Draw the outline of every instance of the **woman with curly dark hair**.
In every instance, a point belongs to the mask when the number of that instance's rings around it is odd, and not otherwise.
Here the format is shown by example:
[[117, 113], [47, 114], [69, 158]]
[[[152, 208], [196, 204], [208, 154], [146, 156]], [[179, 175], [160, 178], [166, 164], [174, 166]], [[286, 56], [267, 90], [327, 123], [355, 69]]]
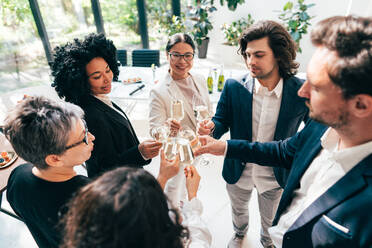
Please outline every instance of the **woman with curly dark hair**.
[[107, 94], [111, 92], [111, 86], [112, 80], [117, 80], [119, 73], [118, 64], [116, 58], [116, 48], [111, 40], [106, 39], [103, 34], [90, 34], [83, 40], [76, 39], [72, 42], [55, 48], [54, 53], [54, 62], [51, 63], [52, 74], [54, 81], [52, 85], [55, 89], [60, 97], [67, 101], [71, 102], [80, 106], [85, 111], [85, 118], [89, 129], [96, 138], [94, 149], [91, 158], [86, 162], [88, 171], [88, 176], [93, 177], [98, 175], [104, 171], [117, 167], [130, 164], [141, 166], [150, 163], [152, 158], [158, 155], [162, 143], [149, 140], [140, 143], [130, 122], [123, 110], [110, 100]]
[[200, 218], [201, 212], [201, 203], [196, 197], [200, 177], [194, 167], [188, 166], [185, 172], [188, 192], [190, 201], [185, 202], [182, 219], [176, 210], [170, 208], [161, 186], [155, 178], [145, 170], [132, 168], [120, 168], [106, 173], [93, 182], [83, 188], [69, 204], [69, 211], [65, 216], [63, 222], [65, 233], [62, 248], [89, 248], [93, 247], [108, 248], [165, 248], [197, 247], [201, 248], [210, 247], [211, 241], [210, 233]]

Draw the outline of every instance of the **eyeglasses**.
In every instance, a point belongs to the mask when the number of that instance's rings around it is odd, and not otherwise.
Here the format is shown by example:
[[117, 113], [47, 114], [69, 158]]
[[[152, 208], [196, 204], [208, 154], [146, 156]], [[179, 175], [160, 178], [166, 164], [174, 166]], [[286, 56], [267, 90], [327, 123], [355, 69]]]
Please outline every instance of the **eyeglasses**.
[[83, 140], [80, 141], [71, 145], [65, 147], [65, 150], [67, 150], [77, 146], [83, 143], [85, 143], [87, 145], [89, 144], [88, 135], [88, 129], [85, 121], [83, 121], [84, 126], [85, 130], [85, 132]]
[[176, 61], [178, 61], [183, 57], [185, 61], [189, 61], [193, 60], [194, 56], [194, 53], [187, 53], [183, 54], [175, 53], [169, 53], [171, 60]]

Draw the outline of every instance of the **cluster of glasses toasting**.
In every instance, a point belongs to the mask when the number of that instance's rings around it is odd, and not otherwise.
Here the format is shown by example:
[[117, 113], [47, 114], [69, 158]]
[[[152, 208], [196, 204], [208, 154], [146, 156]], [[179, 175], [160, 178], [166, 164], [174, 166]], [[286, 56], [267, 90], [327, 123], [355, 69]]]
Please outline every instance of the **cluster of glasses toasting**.
[[[188, 127], [183, 127], [180, 131], [176, 133], [172, 133], [169, 125], [165, 124], [163, 125], [152, 129], [151, 136], [156, 140], [163, 143], [163, 148], [166, 159], [173, 160], [179, 155], [181, 165], [196, 165], [196, 160], [194, 156], [193, 151], [200, 146], [199, 138], [196, 133], [196, 130], [194, 131]], [[206, 106], [200, 101], [197, 98], [193, 97], [193, 110], [198, 124], [210, 118], [208, 107]], [[179, 122], [184, 118], [184, 108], [183, 101], [178, 99], [173, 99], [171, 103], [171, 118]], [[198, 160], [198, 164], [208, 165], [209, 161], [202, 157]]]

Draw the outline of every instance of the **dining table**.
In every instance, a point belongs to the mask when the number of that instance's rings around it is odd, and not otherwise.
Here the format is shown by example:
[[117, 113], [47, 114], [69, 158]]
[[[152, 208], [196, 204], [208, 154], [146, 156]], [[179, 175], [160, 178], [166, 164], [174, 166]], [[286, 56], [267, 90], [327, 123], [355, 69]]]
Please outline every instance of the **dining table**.
[[[109, 96], [111, 99], [148, 101], [150, 96], [150, 91], [159, 84], [168, 72], [168, 66], [165, 65], [157, 68], [145, 67], [141, 67], [123, 66], [119, 68], [120, 72], [119, 76], [117, 81], [112, 83], [112, 90]], [[221, 94], [217, 88], [217, 79], [213, 84], [213, 90], [211, 94], [209, 94], [210, 100], [212, 104], [217, 104]], [[224, 73], [225, 79], [233, 77], [238, 77], [247, 73], [243, 70], [229, 70]], [[203, 75], [205, 79], [205, 83], [207, 84], [207, 78], [209, 75], [209, 68], [194, 68], [189, 72], [198, 74]], [[218, 78], [220, 72], [216, 69], [217, 73], [214, 79]]]
[[[17, 157], [10, 165], [3, 168], [0, 167], [0, 212], [1, 212], [17, 219], [21, 221], [23, 220], [20, 217], [6, 209], [5, 210], [2, 206], [2, 200], [3, 194], [5, 191], [7, 187], [7, 183], [10, 175], [13, 170], [18, 166], [24, 163], [26, 163], [23, 159], [17, 156]], [[5, 137], [3, 133], [0, 132], [0, 152], [5, 152], [14, 151], [14, 150], [9, 142]]]

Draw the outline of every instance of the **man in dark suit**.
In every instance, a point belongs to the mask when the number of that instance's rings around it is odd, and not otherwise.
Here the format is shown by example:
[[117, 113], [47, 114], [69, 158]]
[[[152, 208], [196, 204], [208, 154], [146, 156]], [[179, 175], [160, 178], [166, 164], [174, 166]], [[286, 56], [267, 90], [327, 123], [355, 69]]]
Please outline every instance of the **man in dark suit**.
[[226, 152], [227, 158], [253, 162], [263, 165], [283, 167], [291, 170], [273, 224], [269, 231], [271, 237], [276, 247], [372, 247], [372, 216], [370, 212], [372, 205], [372, 18], [365, 18], [349, 16], [339, 16], [322, 20], [312, 31], [311, 38], [316, 50], [308, 66], [307, 80], [298, 92], [299, 96], [307, 98], [307, 104], [310, 110], [310, 116], [314, 121], [309, 122], [304, 129], [293, 137], [283, 141], [263, 143], [251, 143], [243, 140], [217, 141], [207, 136], [200, 138], [204, 145], [194, 154], [199, 155], [207, 152], [217, 155], [222, 155]]
[[[231, 138], [252, 141], [268, 141], [285, 139], [295, 134], [300, 124], [307, 116], [308, 110], [303, 99], [296, 95], [298, 90], [304, 81], [294, 76], [297, 71], [298, 64], [294, 60], [296, 56], [296, 46], [289, 33], [279, 24], [273, 21], [261, 21], [246, 29], [240, 40], [240, 51], [250, 73], [239, 80], [231, 79], [227, 80], [217, 107], [216, 113], [212, 120], [201, 125], [198, 133], [209, 134], [214, 128], [213, 137], [219, 139], [222, 135], [230, 130]], [[241, 247], [245, 235], [248, 229], [248, 222], [249, 216], [248, 205], [253, 188], [257, 188], [262, 230], [261, 235], [261, 243], [265, 248], [273, 246], [268, 230], [272, 223], [285, 183], [288, 170], [283, 168], [264, 167], [251, 163], [247, 163], [243, 160], [226, 158], [224, 162], [223, 173], [232, 208], [232, 216], [235, 233], [228, 245], [229, 248]]]

